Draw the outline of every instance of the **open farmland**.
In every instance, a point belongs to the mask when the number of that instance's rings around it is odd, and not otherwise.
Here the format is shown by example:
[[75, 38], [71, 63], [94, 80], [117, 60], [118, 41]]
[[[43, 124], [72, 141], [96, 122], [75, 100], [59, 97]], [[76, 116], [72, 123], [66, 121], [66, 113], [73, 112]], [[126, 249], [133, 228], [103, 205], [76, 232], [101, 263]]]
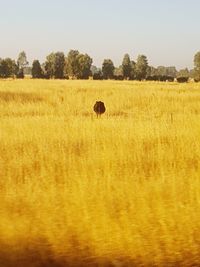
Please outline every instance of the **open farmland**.
[[[0, 80], [0, 267], [85, 266], [200, 266], [200, 87], [198, 83], [179, 84], [175, 83], [112, 81], [28, 80]], [[98, 119], [93, 111], [93, 105], [98, 100], [104, 101], [107, 112]]]

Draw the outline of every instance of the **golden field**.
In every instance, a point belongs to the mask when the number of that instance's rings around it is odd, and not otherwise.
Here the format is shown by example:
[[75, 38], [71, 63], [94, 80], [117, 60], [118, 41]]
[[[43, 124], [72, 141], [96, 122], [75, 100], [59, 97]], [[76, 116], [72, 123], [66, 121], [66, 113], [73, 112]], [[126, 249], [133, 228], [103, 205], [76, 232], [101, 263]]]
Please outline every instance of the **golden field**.
[[[0, 267], [95, 266], [200, 266], [200, 84], [192, 83], [185, 84], [169, 83], [117, 81], [90, 81], [34, 80], [0, 80]], [[102, 117], [97, 119], [92, 107], [97, 99], [104, 101], [107, 111]]]

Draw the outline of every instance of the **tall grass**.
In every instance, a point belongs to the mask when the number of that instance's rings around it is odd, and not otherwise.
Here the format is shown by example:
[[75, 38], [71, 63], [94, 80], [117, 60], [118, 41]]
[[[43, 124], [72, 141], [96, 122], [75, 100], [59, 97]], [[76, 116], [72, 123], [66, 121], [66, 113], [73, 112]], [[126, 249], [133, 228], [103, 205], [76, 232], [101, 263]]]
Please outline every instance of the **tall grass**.
[[[200, 266], [200, 110], [200, 84], [191, 84], [101, 81], [60, 81], [27, 80], [23, 81], [0, 81], [0, 263], [0, 267], [71, 266]], [[96, 100], [103, 100], [107, 109], [106, 113], [98, 120], [93, 112], [93, 106]]]

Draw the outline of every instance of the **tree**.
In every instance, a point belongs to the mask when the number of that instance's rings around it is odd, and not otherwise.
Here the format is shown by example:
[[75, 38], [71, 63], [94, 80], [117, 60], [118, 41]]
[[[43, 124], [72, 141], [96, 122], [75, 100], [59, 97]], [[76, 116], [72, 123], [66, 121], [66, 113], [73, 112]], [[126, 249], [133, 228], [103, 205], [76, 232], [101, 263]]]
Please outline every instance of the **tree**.
[[32, 71], [32, 67], [30, 66], [26, 67], [24, 69], [24, 75], [31, 75]]
[[147, 78], [148, 80], [161, 81], [174, 81], [175, 76], [176, 78], [176, 72], [177, 74], [176, 68], [173, 66], [168, 67], [162, 66], [158, 66], [157, 68], [150, 66], [147, 70]]
[[148, 66], [147, 71], [147, 76], [148, 78], [158, 76], [158, 71], [155, 67], [151, 66]]
[[122, 64], [123, 75], [125, 79], [129, 79], [131, 75], [131, 62], [130, 58], [128, 54], [125, 54], [123, 59]]
[[103, 75], [101, 69], [96, 67], [97, 66], [91, 66], [91, 68], [90, 69], [92, 74], [93, 80], [102, 80], [103, 79]]
[[[18, 70], [17, 77], [22, 78], [24, 78], [24, 70], [27, 66], [28, 68], [28, 63], [26, 55], [27, 54], [23, 51], [21, 52], [20, 53], [17, 60]], [[22, 73], [23, 71], [23, 75]]]
[[53, 70], [54, 74], [54, 78], [57, 79], [63, 79], [64, 77], [64, 73], [65, 61], [65, 57], [63, 52], [58, 52], [54, 54]]
[[136, 63], [132, 60], [130, 64], [131, 65], [130, 78], [132, 80], [134, 80], [136, 77]]
[[183, 77], [188, 78], [189, 78], [190, 74], [189, 70], [186, 68], [184, 69], [182, 69], [177, 72], [177, 78]]
[[20, 79], [24, 79], [24, 74], [23, 69], [18, 69], [16, 76], [16, 78]]
[[113, 78], [114, 66], [114, 65], [111, 59], [105, 59], [102, 65], [102, 70], [104, 79], [111, 79]]
[[147, 57], [143, 55], [139, 55], [137, 59], [136, 68], [135, 66], [136, 74], [136, 79], [141, 80], [146, 78], [148, 65]]
[[67, 56], [66, 61], [66, 73], [73, 78], [82, 79], [88, 79], [91, 74], [92, 76], [91, 68], [93, 59], [87, 54], [82, 54], [77, 50], [70, 50], [70, 51]]
[[117, 80], [123, 80], [124, 76], [123, 72], [123, 68], [124, 67], [120, 66], [119, 67], [114, 69], [114, 74], [113, 72], [114, 76], [114, 79]]
[[166, 80], [168, 78], [175, 78], [177, 74], [177, 71], [175, 67], [173, 66], [167, 67], [163, 66], [159, 66], [157, 69], [157, 73], [159, 80]]
[[196, 53], [194, 57], [194, 78], [196, 81], [200, 81], [200, 51]]
[[185, 83], [188, 82], [189, 78], [190, 77], [178, 77], [177, 80], [177, 82], [181, 83]]
[[176, 77], [177, 71], [175, 66], [168, 66], [170, 67], [166, 67], [167, 76], [170, 76], [174, 78]]
[[181, 69], [178, 73], [177, 71], [177, 82], [181, 83], [188, 82], [190, 74], [189, 70], [186, 68], [185, 69]]
[[53, 78], [54, 76], [54, 67], [55, 55], [56, 54], [52, 53], [50, 54], [46, 57], [46, 61], [44, 65], [45, 73], [46, 78]]
[[26, 54], [23, 50], [22, 53], [21, 51], [18, 57], [17, 63], [20, 69], [23, 69], [28, 66], [28, 62], [27, 59]]
[[7, 71], [8, 67], [6, 62], [5, 59], [1, 59], [0, 62], [0, 77], [2, 78], [6, 78], [10, 76], [7, 76]]
[[92, 75], [93, 76], [97, 71], [98, 73], [98, 68], [96, 66], [92, 65], [91, 66], [90, 70]]
[[166, 76], [167, 76], [167, 68], [164, 66], [158, 66], [157, 69], [157, 75], [161, 77]]
[[34, 60], [32, 66], [32, 78], [43, 78], [43, 73], [40, 62], [38, 61], [40, 60]]
[[91, 68], [92, 62], [93, 61], [92, 58], [88, 57], [90, 56], [86, 54], [79, 54], [77, 58], [78, 62], [78, 69], [77, 78], [80, 79], [88, 79], [90, 75], [92, 75], [90, 68]]
[[79, 72], [79, 68], [78, 59], [79, 51], [77, 50], [70, 50], [67, 56], [66, 61], [66, 73], [73, 78], [77, 78], [77, 76]]
[[103, 78], [103, 74], [101, 70], [102, 69], [98, 69], [94, 72], [93, 76], [93, 80], [102, 80]]
[[7, 59], [0, 59], [0, 76], [1, 78], [5, 78], [14, 77], [15, 73], [16, 75], [17, 70], [17, 66], [15, 62], [15, 61], [10, 58], [5, 58]]
[[189, 71], [190, 77], [191, 78], [195, 80], [195, 71], [196, 70], [192, 69]]
[[44, 65], [45, 73], [45, 77], [48, 78], [63, 79], [64, 77], [65, 58], [65, 57], [63, 52], [55, 52], [57, 53], [53, 53], [49, 54], [46, 58], [46, 61]]

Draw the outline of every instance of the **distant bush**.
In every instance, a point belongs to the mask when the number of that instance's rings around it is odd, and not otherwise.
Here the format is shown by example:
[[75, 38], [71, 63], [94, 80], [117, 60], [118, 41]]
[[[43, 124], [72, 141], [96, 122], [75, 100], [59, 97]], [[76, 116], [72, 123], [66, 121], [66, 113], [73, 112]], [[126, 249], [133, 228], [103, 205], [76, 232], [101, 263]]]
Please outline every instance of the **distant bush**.
[[189, 78], [190, 77], [178, 77], [177, 80], [177, 82], [181, 83], [185, 83], [188, 82]]
[[160, 76], [162, 75], [156, 75], [152, 76], [149, 76], [145, 79], [148, 81], [163, 81], [167, 82], [165, 81], [172, 82], [174, 81], [174, 77], [170, 76], [164, 76], [166, 75]]
[[24, 74], [23, 69], [21, 69], [17, 72], [16, 77], [16, 78], [20, 79], [24, 79]]
[[93, 80], [103, 80], [103, 76], [101, 72], [95, 72], [93, 75]]
[[44, 74], [43, 76], [43, 73], [39, 60], [34, 60], [32, 66], [32, 78], [43, 78]]
[[115, 75], [113, 76], [114, 80], [124, 80], [124, 76], [122, 75]]

